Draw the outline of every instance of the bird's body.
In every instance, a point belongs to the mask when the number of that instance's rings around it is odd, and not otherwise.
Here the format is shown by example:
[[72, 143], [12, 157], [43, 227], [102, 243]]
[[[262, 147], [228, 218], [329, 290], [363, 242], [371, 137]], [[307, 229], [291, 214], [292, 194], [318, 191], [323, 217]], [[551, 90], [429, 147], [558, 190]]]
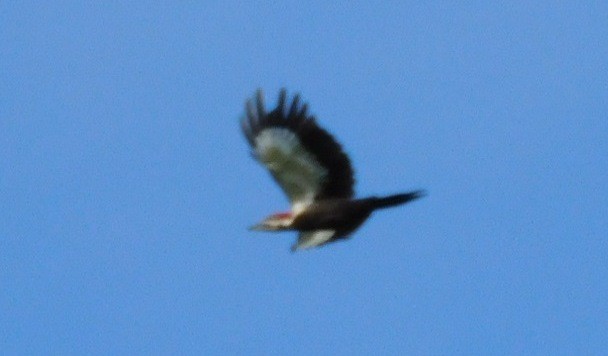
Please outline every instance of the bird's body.
[[298, 95], [294, 99], [290, 108], [286, 112], [286, 93], [283, 89], [280, 94], [278, 106], [272, 112], [266, 113], [261, 92], [257, 92], [255, 105], [249, 100], [246, 106], [247, 116], [242, 122], [242, 129], [251, 146], [254, 157], [269, 169], [271, 174], [289, 197], [292, 207], [291, 212], [273, 214], [251, 229], [257, 230], [272, 231], [294, 230], [300, 232], [298, 240], [293, 249], [303, 249], [318, 246], [347, 237], [363, 223], [374, 210], [402, 204], [421, 197], [423, 193], [419, 191], [382, 197], [372, 197], [360, 199], [353, 199], [354, 176], [350, 161], [340, 146], [332, 136], [316, 124], [314, 117], [308, 115], [306, 105], [300, 106]]

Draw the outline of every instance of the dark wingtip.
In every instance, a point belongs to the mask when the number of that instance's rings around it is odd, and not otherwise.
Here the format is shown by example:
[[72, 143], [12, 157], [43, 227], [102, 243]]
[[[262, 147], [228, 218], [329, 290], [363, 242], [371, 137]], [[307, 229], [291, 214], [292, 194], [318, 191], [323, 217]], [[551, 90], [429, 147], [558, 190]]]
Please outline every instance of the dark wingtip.
[[304, 103], [306, 104], [303, 104], [300, 110], [299, 116], [304, 117], [307, 115], [308, 108], [308, 104]]
[[249, 124], [247, 117], [242, 117], [240, 120], [241, 129], [250, 145], [254, 146], [254, 139], [252, 130], [250, 125]]
[[300, 95], [298, 94], [296, 94], [293, 99], [292, 102], [288, 115], [289, 118], [292, 118], [296, 116], [298, 112], [299, 105], [300, 99]]
[[285, 107], [287, 94], [285, 87], [280, 90], [277, 108], [278, 112], [283, 115], [285, 111]]
[[266, 114], [266, 112], [264, 100], [264, 95], [262, 89], [257, 89], [256, 92], [256, 97], [257, 117], [259, 118], [263, 118]]
[[246, 113], [247, 121], [246, 119], [249, 129], [249, 131], [254, 134], [258, 131], [259, 127], [259, 117], [258, 117], [251, 99], [250, 99], [246, 101]]

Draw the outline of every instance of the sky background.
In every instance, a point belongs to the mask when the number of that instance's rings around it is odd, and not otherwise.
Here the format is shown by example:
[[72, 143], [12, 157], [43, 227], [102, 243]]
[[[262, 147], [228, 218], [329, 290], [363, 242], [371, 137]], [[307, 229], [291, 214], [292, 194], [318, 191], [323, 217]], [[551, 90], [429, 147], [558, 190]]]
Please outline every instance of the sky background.
[[[608, 1], [417, 2], [237, 1], [210, 2], [1, 2], [0, 11], [0, 351], [7, 354], [515, 354], [601, 354], [608, 346]], [[386, 194], [422, 188], [430, 195], [407, 206], [377, 213], [349, 241], [295, 254], [288, 252], [297, 235], [248, 232], [246, 228], [273, 212], [289, 208], [286, 200], [265, 170], [252, 159], [238, 125], [244, 102], [258, 88], [264, 88], [268, 105], [274, 105], [281, 86], [301, 94], [320, 123], [337, 136], [355, 164], [358, 195]]]

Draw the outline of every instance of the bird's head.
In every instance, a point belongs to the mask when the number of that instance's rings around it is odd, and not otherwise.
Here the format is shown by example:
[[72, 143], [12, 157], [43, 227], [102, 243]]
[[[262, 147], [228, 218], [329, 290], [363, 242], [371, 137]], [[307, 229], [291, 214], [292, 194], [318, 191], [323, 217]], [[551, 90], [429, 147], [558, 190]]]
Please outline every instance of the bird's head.
[[261, 222], [249, 228], [250, 230], [259, 231], [272, 231], [285, 230], [289, 229], [294, 219], [294, 215], [290, 212], [280, 213], [270, 215]]

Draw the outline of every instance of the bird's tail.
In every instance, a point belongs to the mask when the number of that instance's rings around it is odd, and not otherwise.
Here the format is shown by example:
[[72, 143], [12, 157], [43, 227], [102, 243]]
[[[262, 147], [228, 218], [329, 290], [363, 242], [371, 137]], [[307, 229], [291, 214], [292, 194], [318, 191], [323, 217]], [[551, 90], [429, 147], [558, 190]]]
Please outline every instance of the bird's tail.
[[401, 194], [397, 194], [379, 198], [375, 198], [373, 202], [374, 202], [374, 209], [386, 208], [403, 204], [407, 203], [425, 196], [426, 194], [423, 190], [417, 190], [419, 191], [414, 191], [406, 193]]

